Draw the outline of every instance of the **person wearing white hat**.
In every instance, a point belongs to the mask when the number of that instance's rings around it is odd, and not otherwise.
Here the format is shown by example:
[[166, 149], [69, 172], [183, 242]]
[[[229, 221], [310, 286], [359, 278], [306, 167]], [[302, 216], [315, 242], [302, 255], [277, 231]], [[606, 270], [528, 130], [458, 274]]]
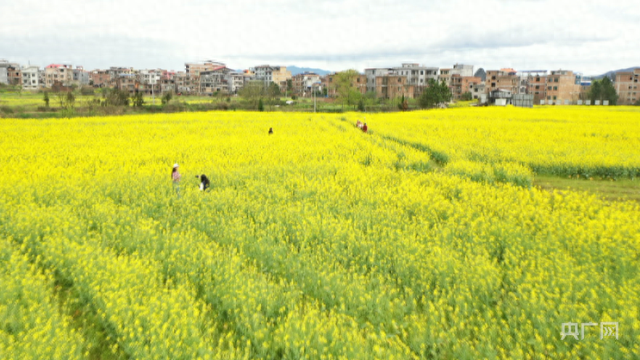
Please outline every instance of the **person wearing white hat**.
[[178, 196], [178, 199], [180, 196], [180, 188], [179, 184], [181, 177], [180, 173], [178, 172], [178, 168], [179, 166], [176, 162], [173, 167], [172, 174], [172, 179], [175, 189], [176, 187], [176, 192]]

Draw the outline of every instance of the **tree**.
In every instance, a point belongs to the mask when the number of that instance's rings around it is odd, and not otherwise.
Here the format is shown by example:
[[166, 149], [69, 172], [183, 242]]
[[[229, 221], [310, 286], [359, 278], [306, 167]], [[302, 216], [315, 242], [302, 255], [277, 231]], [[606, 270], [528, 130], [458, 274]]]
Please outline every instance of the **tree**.
[[258, 111], [262, 112], [263, 110], [264, 112], [264, 106], [262, 98], [260, 98], [258, 104]]
[[432, 108], [444, 103], [451, 101], [452, 96], [451, 91], [444, 81], [439, 83], [433, 79], [429, 79], [428, 83], [428, 87], [424, 89], [424, 90], [418, 101], [421, 108]]
[[128, 92], [115, 88], [110, 89], [103, 89], [103, 96], [104, 100], [103, 105], [106, 106], [129, 106], [129, 96]]
[[278, 85], [274, 82], [271, 82], [268, 88], [267, 89], [267, 96], [271, 103], [272, 103], [279, 99], [281, 95], [280, 89]]
[[342, 104], [342, 108], [344, 109], [345, 102], [349, 106], [356, 105], [361, 96], [360, 92], [353, 85], [359, 74], [356, 70], [352, 70], [352, 69], [337, 73], [335, 77], [336, 81], [336, 90], [338, 97]]
[[401, 111], [407, 111], [408, 109], [408, 103], [403, 93], [402, 96], [398, 104], [398, 109]]
[[618, 95], [613, 84], [613, 83], [609, 77], [605, 77], [602, 79], [593, 81], [591, 88], [589, 92], [589, 98], [594, 104], [596, 100], [602, 101], [608, 100], [610, 105], [617, 105]]
[[264, 83], [261, 81], [249, 81], [243, 88], [240, 92], [240, 96], [244, 99], [249, 103], [250, 108], [255, 109], [257, 108], [260, 99], [264, 94]]
[[173, 98], [173, 94], [171, 91], [164, 93], [161, 99], [161, 103], [164, 105], [168, 104], [172, 99]]
[[70, 109], [74, 107], [76, 98], [73, 92], [72, 91], [68, 91], [65, 98], [65, 108]]
[[49, 107], [49, 104], [50, 100], [48, 91], [46, 91], [44, 92], [43, 101], [44, 101], [47, 108]]
[[288, 93], [292, 93], [293, 91], [292, 79], [287, 79], [287, 91]]
[[365, 112], [365, 109], [364, 100], [361, 98], [358, 103], [358, 110], [361, 112]]
[[142, 92], [136, 91], [136, 93], [132, 96], [131, 97], [131, 102], [134, 107], [142, 107], [144, 103], [144, 98]]
[[464, 93], [461, 96], [460, 100], [465, 101], [471, 101], [473, 98], [472, 93], [468, 91]]

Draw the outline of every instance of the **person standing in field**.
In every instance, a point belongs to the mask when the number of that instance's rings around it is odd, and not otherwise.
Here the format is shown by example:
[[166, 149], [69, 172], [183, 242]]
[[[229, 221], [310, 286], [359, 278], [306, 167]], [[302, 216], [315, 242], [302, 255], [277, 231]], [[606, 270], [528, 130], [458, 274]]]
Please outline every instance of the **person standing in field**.
[[366, 133], [367, 133], [368, 128], [366, 123], [365, 122], [362, 128], [362, 131]]
[[178, 170], [179, 166], [176, 162], [173, 167], [172, 174], [172, 179], [178, 198], [180, 197], [180, 182], [181, 176]]
[[273, 130], [274, 129], [270, 128], [268, 134], [271, 135], [273, 134]]

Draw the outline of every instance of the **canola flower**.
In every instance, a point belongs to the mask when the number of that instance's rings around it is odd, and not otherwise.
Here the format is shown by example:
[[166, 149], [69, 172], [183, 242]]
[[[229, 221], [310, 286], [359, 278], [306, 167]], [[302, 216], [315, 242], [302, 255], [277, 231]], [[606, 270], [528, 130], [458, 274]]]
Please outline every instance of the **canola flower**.
[[[0, 152], [8, 170], [0, 197], [0, 231], [13, 250], [70, 285], [95, 315], [94, 319], [112, 335], [110, 345], [118, 356], [137, 358], [333, 358], [337, 359], [486, 358], [625, 358], [640, 351], [637, 297], [640, 290], [637, 255], [640, 245], [640, 208], [633, 202], [610, 203], [593, 196], [569, 192], [551, 193], [529, 187], [533, 173], [526, 157], [473, 157], [464, 147], [464, 138], [449, 139], [459, 145], [437, 149], [451, 158], [434, 164], [433, 136], [420, 135], [418, 119], [442, 113], [430, 112], [366, 116], [373, 133], [364, 134], [353, 126], [359, 115], [325, 115], [230, 112], [3, 122]], [[586, 337], [584, 341], [560, 340], [561, 323], [619, 321], [620, 340]], [[516, 125], [527, 126], [526, 114], [534, 118], [540, 109], [504, 112], [487, 109], [457, 110], [458, 119], [438, 119], [443, 126], [466, 120], [469, 125], [483, 116], [517, 116]], [[184, 192], [179, 200], [171, 188], [170, 165], [180, 162]], [[637, 133], [637, 124], [611, 109], [608, 127], [626, 126], [629, 134]], [[211, 192], [199, 193], [194, 175], [204, 173], [211, 179]], [[513, 130], [481, 125], [496, 136]], [[573, 119], [573, 126], [589, 128], [591, 123]], [[618, 138], [620, 149], [633, 140]], [[49, 315], [65, 319], [63, 311]], [[15, 350], [6, 357], [19, 358]]]

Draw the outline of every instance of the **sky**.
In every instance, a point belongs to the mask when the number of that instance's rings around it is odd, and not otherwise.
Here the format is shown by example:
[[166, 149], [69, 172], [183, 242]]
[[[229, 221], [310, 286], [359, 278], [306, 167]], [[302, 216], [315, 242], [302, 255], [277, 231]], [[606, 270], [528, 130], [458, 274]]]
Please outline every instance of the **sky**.
[[212, 59], [221, 62], [234, 69], [243, 69], [262, 64], [319, 68], [332, 71], [398, 66], [405, 62], [437, 67], [452, 67], [454, 63], [469, 64], [489, 70], [512, 68], [519, 70], [572, 70], [589, 75], [640, 65], [640, 7], [635, 0], [598, 1], [538, 0], [416, 0], [394, 1], [372, 0], [323, 1], [291, 0], [254, 1], [240, 0], [187, 0], [179, 1], [157, 0], [58, 0], [54, 1], [28, 0], [13, 1], [3, 0], [0, 5], [0, 59], [43, 67], [54, 62], [81, 65], [88, 70], [113, 66], [183, 70], [185, 63]]

